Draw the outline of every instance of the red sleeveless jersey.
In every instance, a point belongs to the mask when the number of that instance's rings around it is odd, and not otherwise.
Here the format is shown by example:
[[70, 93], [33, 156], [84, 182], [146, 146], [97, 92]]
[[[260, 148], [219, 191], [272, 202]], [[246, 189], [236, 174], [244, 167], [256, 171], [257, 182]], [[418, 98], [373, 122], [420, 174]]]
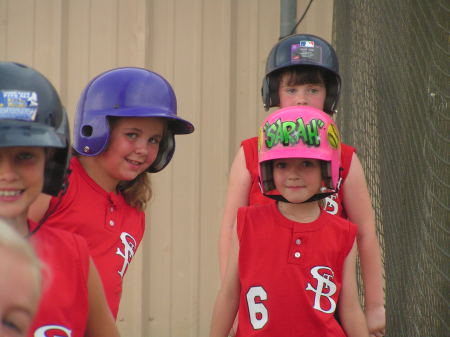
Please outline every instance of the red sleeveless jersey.
[[298, 223], [285, 218], [279, 211], [275, 202], [269, 204], [257, 205], [240, 208], [238, 212], [237, 227], [239, 242], [239, 274], [241, 287], [238, 328], [236, 337], [269, 336], [297, 337], [301, 336], [316, 337], [345, 337], [345, 333], [336, 320], [334, 314], [336, 310], [342, 283], [343, 264], [354, 243], [357, 229], [356, 225], [344, 219], [332, 215], [322, 210], [318, 219], [310, 223]]
[[[258, 150], [258, 137], [252, 137], [241, 142], [244, 152], [246, 161], [246, 165], [251, 177], [251, 186], [249, 194], [249, 205], [264, 204], [273, 202], [273, 200], [264, 196], [261, 191], [259, 183], [259, 173]], [[342, 180], [341, 187], [338, 193], [324, 199], [325, 201], [325, 210], [331, 214], [335, 214], [347, 219], [347, 216], [343, 204], [343, 199], [345, 182], [350, 166], [353, 154], [356, 149], [343, 143], [342, 142], [341, 153], [341, 165], [342, 169], [341, 174]]]
[[[30, 240], [38, 256], [43, 263], [43, 286], [41, 299], [29, 333], [30, 337], [58, 336], [63, 337], [83, 337], [86, 329], [88, 316], [88, 276], [90, 259], [88, 249], [84, 239], [71, 233], [43, 225], [32, 235]], [[30, 229], [35, 228], [36, 224], [30, 223]]]
[[63, 229], [78, 234], [86, 240], [91, 255], [101, 277], [107, 300], [113, 316], [117, 317], [122, 290], [122, 281], [128, 267], [144, 235], [145, 223], [145, 214], [128, 205], [121, 194], [106, 192], [88, 175], [76, 157], [71, 159], [70, 167], [69, 185], [66, 193], [61, 197], [52, 198], [48, 212], [49, 216], [44, 225]]

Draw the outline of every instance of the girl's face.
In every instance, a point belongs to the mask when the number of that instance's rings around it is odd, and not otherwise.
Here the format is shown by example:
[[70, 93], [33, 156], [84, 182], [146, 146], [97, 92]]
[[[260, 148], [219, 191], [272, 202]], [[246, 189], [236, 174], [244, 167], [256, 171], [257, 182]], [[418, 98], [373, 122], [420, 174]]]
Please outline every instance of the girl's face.
[[113, 123], [109, 144], [107, 149], [98, 156], [98, 162], [102, 169], [116, 185], [121, 181], [129, 181], [134, 179], [148, 168], [156, 158], [159, 150], [159, 146], [164, 134], [165, 127], [165, 123], [163, 119], [153, 118], [125, 117], [127, 118], [120, 118]]
[[40, 147], [8, 147], [6, 148], [0, 148], [0, 217], [8, 219], [20, 218], [25, 221], [28, 209], [30, 205], [42, 191], [44, 179], [44, 170], [46, 157], [44, 148]]
[[322, 182], [322, 178], [320, 161], [315, 159], [293, 158], [275, 160], [273, 164], [273, 177], [275, 185], [280, 194], [290, 202], [295, 203], [303, 202], [319, 192]]
[[0, 275], [3, 275], [0, 279], [0, 316], [1, 320], [0, 329], [0, 336], [5, 337], [17, 337], [28, 336], [27, 332], [31, 325], [34, 314], [38, 303], [39, 293], [38, 285], [34, 276], [32, 267], [30, 263], [16, 253], [9, 250], [4, 247], [0, 247]]
[[325, 100], [326, 96], [326, 86], [322, 83], [317, 83], [295, 84], [290, 83], [290, 74], [284, 74], [281, 79], [278, 91], [280, 106], [280, 108], [284, 108], [290, 106], [305, 105], [313, 107], [317, 109], [323, 110]]

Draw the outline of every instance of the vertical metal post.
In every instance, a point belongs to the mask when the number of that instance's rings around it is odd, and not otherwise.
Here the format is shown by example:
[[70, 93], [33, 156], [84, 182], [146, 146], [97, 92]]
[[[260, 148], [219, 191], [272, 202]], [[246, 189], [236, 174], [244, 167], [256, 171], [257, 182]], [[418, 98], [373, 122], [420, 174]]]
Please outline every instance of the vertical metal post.
[[280, 0], [280, 39], [284, 38], [290, 34], [297, 21], [297, 0]]

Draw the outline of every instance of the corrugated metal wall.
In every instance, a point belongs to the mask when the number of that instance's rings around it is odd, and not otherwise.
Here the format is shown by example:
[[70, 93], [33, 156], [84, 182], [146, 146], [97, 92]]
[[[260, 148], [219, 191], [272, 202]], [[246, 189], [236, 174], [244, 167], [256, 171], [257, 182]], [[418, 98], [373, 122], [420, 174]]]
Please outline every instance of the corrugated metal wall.
[[[260, 97], [260, 88], [266, 56], [279, 35], [279, 1], [269, 0], [0, 0], [0, 59], [18, 61], [34, 67], [46, 75], [58, 89], [72, 120], [77, 100], [82, 89], [92, 77], [105, 70], [121, 66], [135, 66], [146, 67], [163, 75], [173, 86], [177, 96], [179, 114], [195, 124], [196, 130], [193, 135], [177, 137], [176, 153], [172, 162], [163, 172], [153, 175], [154, 198], [148, 210], [147, 232], [143, 242], [128, 271], [118, 322], [122, 335], [131, 337], [206, 336], [214, 299], [219, 286], [217, 243], [226, 189], [228, 169], [241, 140], [254, 135], [265, 114]], [[316, 0], [296, 32], [317, 34], [331, 41], [333, 0]], [[302, 13], [309, 1], [298, 0], [298, 14]]]

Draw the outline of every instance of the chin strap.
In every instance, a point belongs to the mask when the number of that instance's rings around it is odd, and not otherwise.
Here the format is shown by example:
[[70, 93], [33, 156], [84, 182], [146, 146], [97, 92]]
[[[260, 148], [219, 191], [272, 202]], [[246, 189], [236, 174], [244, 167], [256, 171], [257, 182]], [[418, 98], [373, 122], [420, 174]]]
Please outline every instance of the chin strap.
[[265, 194], [263, 195], [274, 200], [278, 201], [287, 202], [285, 203], [300, 204], [315, 201], [317, 201], [325, 198], [336, 193], [335, 191], [331, 191], [327, 192], [321, 193], [316, 194], [309, 199], [305, 201], [297, 203], [290, 202], [281, 195], [275, 195]]
[[278, 194], [275, 195], [267, 194], [263, 192], [261, 184], [259, 184], [261, 191], [262, 194], [266, 197], [270, 198], [274, 200], [279, 201], [295, 204], [299, 204], [304, 203], [321, 200], [338, 192], [341, 186], [342, 180], [342, 178], [339, 178], [339, 180], [337, 184], [336, 190], [328, 189], [326, 187], [322, 187], [321, 189], [321, 193], [317, 193], [307, 200], [302, 202], [296, 203], [291, 202], [286, 199], [282, 195]]

